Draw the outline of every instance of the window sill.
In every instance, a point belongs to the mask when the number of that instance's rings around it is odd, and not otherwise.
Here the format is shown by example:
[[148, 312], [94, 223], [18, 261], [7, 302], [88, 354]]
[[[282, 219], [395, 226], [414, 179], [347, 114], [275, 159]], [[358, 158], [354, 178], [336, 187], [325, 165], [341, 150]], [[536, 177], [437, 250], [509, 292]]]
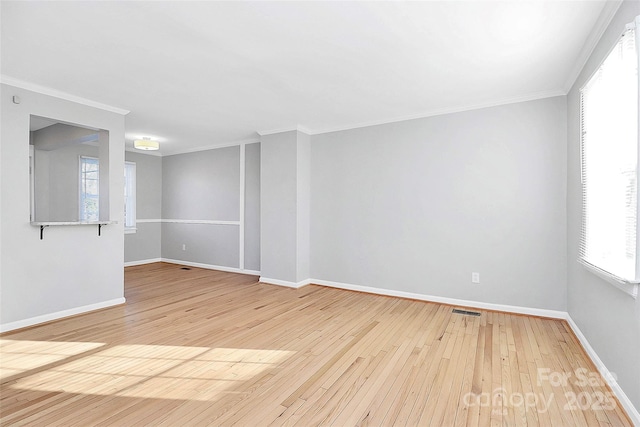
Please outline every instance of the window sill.
[[33, 226], [68, 226], [89, 225], [102, 225], [117, 224], [117, 221], [110, 221], [105, 221], [32, 221], [29, 223]]
[[626, 293], [635, 299], [636, 299], [638, 295], [638, 291], [639, 283], [631, 282], [624, 280], [605, 271], [579, 258], [578, 262], [586, 268], [590, 272], [611, 284], [620, 290]]
[[137, 228], [133, 227], [129, 228], [125, 228], [124, 230], [124, 234], [135, 234], [137, 232]]

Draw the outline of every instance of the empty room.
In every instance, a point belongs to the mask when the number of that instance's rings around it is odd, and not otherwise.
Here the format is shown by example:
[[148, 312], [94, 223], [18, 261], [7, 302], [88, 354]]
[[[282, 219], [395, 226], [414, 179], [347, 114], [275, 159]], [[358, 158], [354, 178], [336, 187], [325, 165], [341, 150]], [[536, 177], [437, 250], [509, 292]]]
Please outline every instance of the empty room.
[[0, 6], [0, 425], [13, 426], [366, 426], [640, 426], [640, 327], [639, 126], [640, 0], [424, 1], [0, 1]]

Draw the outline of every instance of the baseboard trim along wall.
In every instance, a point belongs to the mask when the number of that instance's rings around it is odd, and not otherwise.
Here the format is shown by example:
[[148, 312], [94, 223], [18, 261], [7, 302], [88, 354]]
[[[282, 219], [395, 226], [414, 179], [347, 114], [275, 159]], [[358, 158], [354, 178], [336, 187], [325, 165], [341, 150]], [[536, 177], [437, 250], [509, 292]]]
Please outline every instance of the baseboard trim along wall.
[[587, 354], [593, 362], [601, 375], [605, 380], [624, 408], [634, 425], [640, 426], [640, 413], [619, 385], [613, 373], [612, 374], [599, 357], [584, 335], [567, 312], [566, 320], [572, 330]]
[[307, 282], [330, 287], [381, 295], [398, 297], [431, 302], [443, 303], [448, 305], [459, 306], [505, 312], [543, 317], [562, 319], [566, 319], [568, 313], [561, 311], [526, 307], [489, 303], [467, 300], [456, 299], [444, 297], [422, 294], [379, 288], [357, 285], [343, 283], [317, 279], [311, 279]]
[[276, 279], [268, 278], [260, 276], [259, 281], [263, 283], [282, 286], [296, 289], [312, 283], [311, 279], [304, 280], [300, 282], [293, 282]]
[[125, 304], [126, 301], [124, 297], [102, 302], [69, 309], [21, 320], [0, 325], [0, 333], [2, 333], [25, 328], [56, 320], [60, 320], [64, 318], [81, 314], [85, 314], [89, 312], [118, 305]]
[[615, 377], [610, 372], [567, 312], [534, 308], [488, 303], [442, 297], [385, 289], [314, 279], [305, 282], [336, 288], [389, 296], [393, 296], [466, 307], [545, 317], [565, 320], [569, 325], [598, 370], [622, 405], [634, 424], [640, 426], [640, 414], [633, 404], [616, 381]]
[[159, 262], [164, 262], [173, 264], [182, 265], [201, 268], [205, 269], [216, 270], [227, 272], [237, 273], [251, 275], [259, 276], [260, 272], [259, 271], [244, 269], [233, 267], [222, 266], [206, 264], [193, 262], [178, 260], [164, 258], [160, 258]]
[[619, 385], [615, 378], [605, 365], [567, 312], [535, 308], [488, 303], [468, 300], [464, 300], [393, 290], [315, 279], [309, 279], [297, 283], [274, 279], [260, 277], [260, 282], [294, 288], [299, 288], [308, 284], [315, 284], [334, 288], [368, 293], [386, 296], [398, 297], [450, 305], [528, 315], [565, 320], [576, 336], [587, 354], [609, 386], [635, 425], [640, 426], [640, 413]]
[[158, 262], [160, 262], [163, 260], [160, 258], [153, 258], [155, 259], [150, 259], [140, 260], [125, 262], [124, 265], [126, 267], [142, 265]]
[[128, 267], [148, 264], [160, 262], [164, 262], [172, 264], [188, 266], [206, 269], [237, 273], [258, 276], [260, 275], [260, 271], [223, 266], [200, 263], [164, 258], [154, 258], [152, 259], [140, 260], [125, 262], [123, 267]]

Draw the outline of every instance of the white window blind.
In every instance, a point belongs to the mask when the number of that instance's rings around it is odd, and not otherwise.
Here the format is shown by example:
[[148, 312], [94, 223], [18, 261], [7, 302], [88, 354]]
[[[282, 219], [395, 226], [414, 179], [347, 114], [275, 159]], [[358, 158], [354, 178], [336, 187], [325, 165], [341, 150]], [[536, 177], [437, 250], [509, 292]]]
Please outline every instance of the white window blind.
[[580, 251], [580, 261], [622, 283], [637, 283], [640, 278], [638, 264], [638, 142], [638, 53], [635, 25], [629, 25], [621, 38], [596, 72], [581, 91], [581, 142], [583, 218]]
[[136, 164], [133, 162], [125, 162], [124, 175], [125, 173], [125, 186], [124, 190], [125, 204], [125, 228], [135, 229], [136, 225]]
[[80, 156], [80, 168], [79, 185], [80, 189], [79, 200], [79, 213], [80, 221], [99, 221], [99, 160], [96, 158]]

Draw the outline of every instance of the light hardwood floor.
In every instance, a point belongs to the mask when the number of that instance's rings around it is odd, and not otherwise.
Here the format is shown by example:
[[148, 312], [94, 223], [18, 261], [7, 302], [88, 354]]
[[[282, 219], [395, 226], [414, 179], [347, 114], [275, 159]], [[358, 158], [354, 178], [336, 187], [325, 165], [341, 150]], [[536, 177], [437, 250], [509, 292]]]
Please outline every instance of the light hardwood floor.
[[255, 277], [159, 263], [125, 269], [127, 304], [1, 336], [1, 424], [39, 426], [147, 425], [348, 426], [407, 425], [411, 426], [568, 425], [627, 426], [631, 424], [564, 321], [484, 311], [477, 317], [452, 313], [452, 306], [339, 290], [312, 285], [296, 290], [258, 283]]

